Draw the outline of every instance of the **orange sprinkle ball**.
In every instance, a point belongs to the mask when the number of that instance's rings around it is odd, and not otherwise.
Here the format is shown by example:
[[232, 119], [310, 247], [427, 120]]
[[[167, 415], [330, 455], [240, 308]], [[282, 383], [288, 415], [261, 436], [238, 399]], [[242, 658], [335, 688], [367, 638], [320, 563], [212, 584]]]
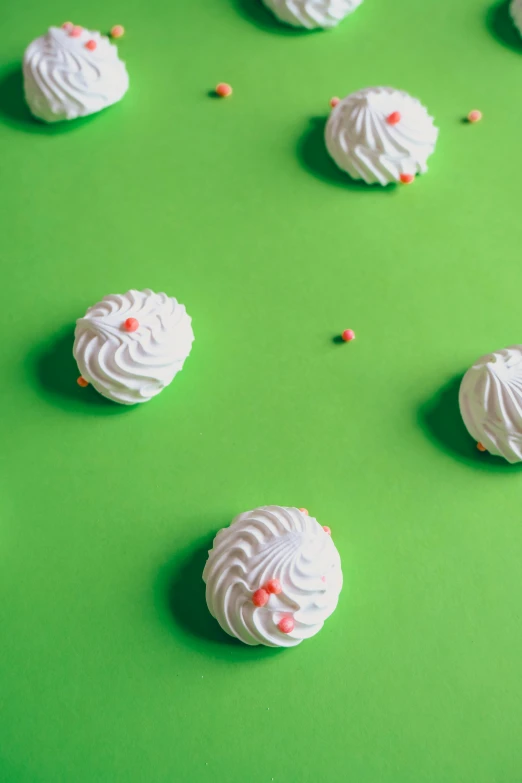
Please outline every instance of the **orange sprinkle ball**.
[[130, 332], [135, 332], [139, 327], [139, 322], [137, 319], [133, 318], [127, 318], [124, 323], [124, 327], [125, 331]]
[[219, 83], [215, 89], [216, 94], [220, 97], [228, 97], [232, 94], [233, 90], [229, 84], [225, 83]]
[[74, 26], [72, 22], [69, 21], [62, 24], [62, 28], [67, 32], [70, 33], [72, 30]]
[[269, 593], [265, 589], [261, 588], [254, 592], [252, 597], [252, 601], [255, 606], [259, 608], [264, 606], [268, 603], [269, 597]]
[[287, 634], [291, 633], [294, 629], [295, 625], [292, 617], [284, 617], [278, 622], [278, 627], [281, 632]]
[[77, 379], [77, 383], [80, 387], [84, 388], [88, 386], [89, 384], [89, 382], [81, 376]]
[[111, 28], [110, 32], [110, 36], [113, 38], [120, 38], [124, 35], [125, 31], [125, 28], [121, 25], [115, 25]]
[[411, 184], [414, 180], [414, 174], [404, 173], [400, 175], [400, 182], [404, 184]]
[[469, 123], [474, 123], [479, 122], [482, 118], [483, 116], [481, 111], [477, 110], [473, 110], [468, 114], [467, 119]]
[[272, 594], [278, 595], [282, 592], [282, 588], [281, 584], [279, 580], [274, 578], [270, 580], [266, 583], [264, 590], [265, 589], [267, 593]]
[[323, 526], [323, 529], [327, 535], [331, 536], [331, 528], [328, 526]]
[[298, 510], [305, 515], [309, 515], [309, 513], [307, 509], [305, 508], [299, 508]]
[[347, 342], [351, 341], [355, 339], [355, 335], [354, 331], [350, 329], [347, 329], [342, 332], [341, 336], [343, 341]]
[[400, 112], [396, 111], [395, 111], [388, 115], [386, 119], [387, 123], [391, 125], [395, 125], [399, 123], [401, 120], [401, 116]]
[[477, 445], [477, 449], [481, 452], [485, 452], [486, 450], [486, 448], [482, 443], [478, 442]]
[[330, 107], [334, 108], [339, 104], [340, 100], [340, 98], [336, 96], [335, 96], [331, 98], [329, 102]]
[[91, 39], [85, 43], [85, 48], [86, 48], [91, 51], [93, 51], [97, 48], [97, 44], [95, 40]]
[[75, 25], [69, 31], [69, 35], [72, 37], [80, 37], [83, 30], [84, 29], [80, 26]]

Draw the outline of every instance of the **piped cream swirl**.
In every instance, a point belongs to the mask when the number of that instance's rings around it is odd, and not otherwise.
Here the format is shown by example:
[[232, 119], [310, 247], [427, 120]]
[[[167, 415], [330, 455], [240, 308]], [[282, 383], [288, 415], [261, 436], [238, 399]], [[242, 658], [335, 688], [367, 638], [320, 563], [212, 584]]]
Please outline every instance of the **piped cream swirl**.
[[521, 35], [522, 35], [522, 0], [512, 0], [510, 7], [510, 13], [514, 23]]
[[[215, 539], [203, 572], [208, 608], [225, 632], [249, 645], [258, 645], [291, 647], [316, 634], [336, 608], [342, 584], [342, 574], [339, 554], [331, 538], [316, 520], [295, 508], [276, 506], [266, 506], [239, 515], [228, 528], [221, 529]], [[254, 606], [253, 594], [271, 579], [278, 579], [283, 590], [279, 595], [272, 594], [265, 606]], [[290, 633], [283, 633], [278, 624], [285, 617], [292, 618], [294, 627]]]
[[[117, 47], [98, 32], [82, 29], [79, 36], [73, 37], [64, 28], [51, 27], [47, 34], [34, 40], [25, 51], [23, 64], [24, 88], [26, 100], [33, 115], [49, 123], [88, 115], [99, 111], [121, 99], [128, 89], [129, 81], [125, 65], [118, 57]], [[93, 51], [84, 45], [91, 40], [97, 45]]]
[[293, 26], [303, 27], [309, 29], [322, 28], [324, 29], [334, 27], [361, 4], [363, 0], [262, 0], [265, 4], [276, 16], [280, 21]]
[[[328, 151], [337, 165], [354, 179], [362, 179], [369, 184], [378, 183], [382, 185], [400, 181], [401, 175], [423, 173], [427, 170], [427, 160], [434, 150], [439, 131], [434, 125], [433, 119], [419, 101], [402, 91], [384, 87], [363, 89], [346, 97], [332, 110], [325, 129], [325, 138]], [[397, 111], [400, 117], [399, 121], [393, 124], [387, 119]]]
[[[82, 377], [94, 386], [99, 393], [116, 402], [129, 405], [148, 401], [168, 385], [182, 368], [185, 360], [190, 353], [194, 336], [189, 317], [184, 306], [164, 293], [155, 293], [148, 288], [142, 291], [132, 290], [123, 295], [110, 295], [88, 309], [84, 317], [77, 321], [73, 352]], [[138, 329], [130, 332], [125, 329], [125, 322], [130, 318], [138, 320]]]

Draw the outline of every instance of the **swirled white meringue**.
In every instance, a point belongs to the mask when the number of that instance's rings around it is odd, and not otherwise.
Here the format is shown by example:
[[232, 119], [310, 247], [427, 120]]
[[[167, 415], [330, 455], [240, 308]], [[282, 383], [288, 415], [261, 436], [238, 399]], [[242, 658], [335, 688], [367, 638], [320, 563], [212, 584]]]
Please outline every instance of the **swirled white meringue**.
[[[249, 645], [263, 645], [275, 647], [291, 647], [316, 634], [336, 608], [342, 584], [342, 574], [339, 554], [331, 538], [315, 519], [306, 515], [296, 508], [276, 506], [266, 506], [239, 515], [228, 528], [221, 529], [215, 538], [202, 576], [206, 584], [206, 599], [209, 610], [226, 633]], [[254, 593], [272, 579], [280, 580], [282, 591], [279, 595], [271, 594], [265, 606], [255, 606], [252, 599]], [[279, 630], [278, 624], [285, 617], [293, 618], [294, 626], [290, 634]]]
[[510, 7], [510, 13], [514, 23], [518, 30], [522, 34], [522, 0], [512, 0]]
[[[367, 184], [379, 183], [383, 186], [400, 180], [401, 175], [422, 173], [427, 170], [427, 160], [434, 150], [439, 131], [434, 125], [433, 119], [419, 101], [402, 91], [384, 87], [363, 89], [342, 99], [332, 111], [326, 125], [325, 138], [328, 151], [339, 168], [345, 171], [354, 179], [363, 179]], [[391, 125], [386, 119], [395, 112], [400, 112], [400, 121]]]
[[290, 25], [309, 29], [334, 27], [361, 4], [363, 0], [263, 0], [264, 4], [274, 13], [279, 20]]
[[[73, 37], [63, 28], [51, 27], [47, 34], [33, 41], [25, 51], [23, 64], [24, 88], [26, 100], [33, 115], [49, 123], [88, 115], [99, 111], [121, 99], [128, 89], [129, 81], [125, 65], [119, 58], [116, 46], [98, 32], [83, 29], [78, 37]], [[85, 45], [90, 39], [96, 43], [95, 51], [90, 51]]]
[[[88, 309], [84, 317], [77, 320], [73, 352], [82, 377], [94, 386], [99, 393], [116, 402], [129, 405], [147, 401], [162, 391], [182, 368], [185, 360], [190, 353], [194, 336], [189, 317], [184, 306], [178, 303], [175, 298], [146, 289], [142, 291], [132, 290], [123, 295], [110, 295]], [[126, 331], [124, 324], [128, 318], [136, 319], [139, 325], [136, 331]]]
[[510, 463], [522, 461], [522, 345], [516, 345], [482, 357], [467, 371], [462, 380], [459, 394], [460, 411], [465, 424], [471, 436], [491, 454], [504, 457]]

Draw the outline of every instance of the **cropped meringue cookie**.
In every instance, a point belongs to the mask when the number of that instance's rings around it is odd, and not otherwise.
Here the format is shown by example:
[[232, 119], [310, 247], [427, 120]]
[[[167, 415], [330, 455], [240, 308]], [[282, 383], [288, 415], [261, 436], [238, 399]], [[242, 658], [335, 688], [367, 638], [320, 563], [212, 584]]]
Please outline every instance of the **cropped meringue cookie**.
[[50, 27], [47, 34], [34, 40], [25, 51], [23, 63], [24, 89], [26, 101], [33, 115], [48, 123], [73, 119], [95, 113], [121, 100], [130, 85], [125, 63], [119, 59], [117, 47], [98, 32], [78, 27], [68, 28]]
[[263, 0], [264, 4], [271, 10], [280, 21], [293, 26], [311, 29], [321, 28], [325, 29], [334, 27], [361, 4], [364, 0]]
[[87, 310], [85, 316], [77, 320], [73, 352], [82, 377], [104, 396], [116, 402], [127, 405], [145, 402], [160, 393], [183, 367], [185, 360], [190, 353], [194, 337], [190, 318], [184, 306], [164, 293], [155, 293], [148, 288], [142, 291], [132, 290], [122, 295], [109, 295]]
[[339, 168], [345, 171], [355, 180], [361, 179], [370, 184], [379, 183], [384, 186], [400, 180], [401, 176], [427, 172], [427, 159], [434, 151], [438, 135], [433, 119], [422, 104], [405, 92], [386, 87], [367, 88], [349, 95], [338, 103], [332, 111], [326, 124], [325, 139], [328, 151]]
[[522, 0], [512, 0], [510, 7], [510, 13], [514, 23], [521, 35], [522, 35]]
[[522, 462], [522, 345], [516, 345], [481, 357], [465, 374], [462, 380], [459, 393], [459, 405], [463, 420], [471, 436], [491, 454], [504, 457], [510, 463]]
[[329, 533], [313, 518], [296, 508], [276, 506], [265, 506], [239, 515], [230, 526], [219, 531], [215, 539], [202, 575], [206, 585], [206, 600], [210, 612], [226, 633], [249, 645], [263, 645], [273, 647], [292, 647], [320, 632], [325, 620], [335, 611], [343, 580], [340, 557]]

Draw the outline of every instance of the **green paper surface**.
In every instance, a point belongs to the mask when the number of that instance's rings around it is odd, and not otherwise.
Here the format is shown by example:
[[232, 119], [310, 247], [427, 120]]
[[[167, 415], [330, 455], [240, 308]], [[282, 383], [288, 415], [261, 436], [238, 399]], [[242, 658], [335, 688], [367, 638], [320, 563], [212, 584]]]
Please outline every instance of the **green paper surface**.
[[[339, 783], [517, 783], [522, 778], [521, 469], [478, 453], [461, 424], [456, 403], [459, 377], [478, 356], [522, 340], [521, 291], [520, 142], [522, 43], [507, 18], [507, 6], [476, 0], [367, 0], [335, 30], [310, 34], [283, 28], [254, 0], [88, 0], [4, 0], [0, 5], [0, 205], [2, 280], [0, 511], [0, 780], [4, 783]], [[286, 651], [243, 647], [224, 636], [206, 610], [201, 572], [213, 534], [241, 511], [271, 503], [305, 507], [331, 529], [343, 561], [345, 585], [338, 608], [317, 637]], [[136, 408], [119, 407], [76, 385], [77, 370], [71, 357], [73, 322], [104, 295], [135, 287], [165, 291], [187, 305], [197, 339], [183, 371], [157, 399]], [[408, 187], [372, 188], [348, 181], [327, 158], [321, 138], [330, 98], [372, 85], [393, 85], [423, 100], [441, 131], [427, 174]], [[24, 47], [50, 26], [68, 20], [103, 31], [120, 22], [128, 29], [118, 48], [129, 69], [132, 88], [120, 104], [83, 121], [49, 128], [33, 121], [24, 106], [19, 68]], [[235, 94], [225, 101], [208, 95], [219, 80], [231, 83]], [[356, 342], [342, 345], [334, 339], [346, 327], [356, 330]], [[485, 113], [477, 126], [461, 122], [474, 107]]]

